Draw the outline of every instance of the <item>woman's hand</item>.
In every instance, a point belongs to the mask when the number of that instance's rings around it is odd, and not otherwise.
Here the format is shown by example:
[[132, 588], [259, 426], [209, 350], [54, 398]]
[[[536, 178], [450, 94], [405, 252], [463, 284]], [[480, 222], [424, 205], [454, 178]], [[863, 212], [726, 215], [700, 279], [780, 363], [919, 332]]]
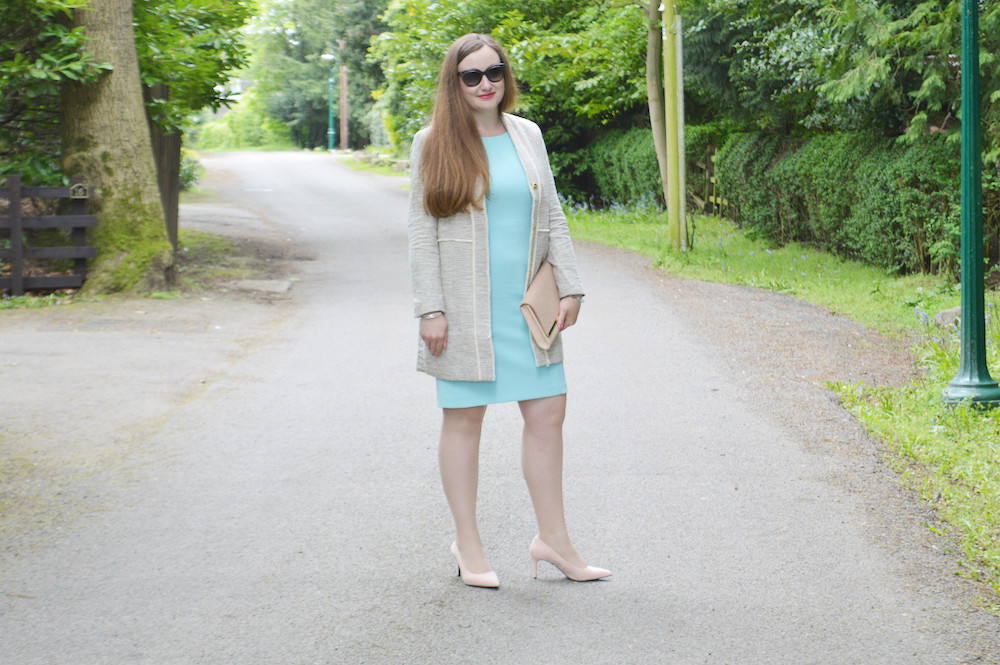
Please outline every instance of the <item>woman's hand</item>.
[[447, 348], [448, 326], [445, 315], [441, 315], [430, 319], [421, 319], [419, 332], [421, 338], [426, 344], [429, 350], [433, 356], [440, 356], [443, 350]]
[[560, 299], [560, 309], [557, 321], [558, 330], [563, 330], [575, 324], [581, 307], [581, 302], [576, 297], [568, 296]]

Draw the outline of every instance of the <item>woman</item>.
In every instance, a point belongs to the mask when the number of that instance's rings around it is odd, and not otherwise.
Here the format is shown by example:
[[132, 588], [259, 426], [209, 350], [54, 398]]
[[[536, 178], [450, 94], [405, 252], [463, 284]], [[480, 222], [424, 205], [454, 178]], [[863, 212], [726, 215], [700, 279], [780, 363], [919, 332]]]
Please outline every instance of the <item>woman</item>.
[[575, 550], [566, 530], [562, 492], [562, 427], [567, 399], [559, 339], [546, 351], [533, 343], [519, 308], [525, 289], [544, 259], [552, 263], [561, 298], [557, 325], [562, 331], [576, 323], [583, 293], [564, 215], [559, 202], [540, 130], [533, 122], [505, 113], [515, 105], [516, 89], [508, 57], [489, 35], [469, 34], [454, 41], [443, 62], [431, 125], [416, 134], [411, 151], [412, 182], [408, 223], [415, 316], [421, 318], [418, 369], [437, 377], [438, 404], [444, 411], [438, 456], [444, 489], [457, 528], [451, 550], [465, 585], [496, 588], [500, 584], [484, 553], [476, 519], [479, 447], [483, 419], [487, 404], [517, 400], [523, 417], [522, 464], [540, 530], [529, 548], [535, 576], [540, 559], [556, 565], [570, 580], [587, 581], [610, 576], [610, 571], [588, 566]]

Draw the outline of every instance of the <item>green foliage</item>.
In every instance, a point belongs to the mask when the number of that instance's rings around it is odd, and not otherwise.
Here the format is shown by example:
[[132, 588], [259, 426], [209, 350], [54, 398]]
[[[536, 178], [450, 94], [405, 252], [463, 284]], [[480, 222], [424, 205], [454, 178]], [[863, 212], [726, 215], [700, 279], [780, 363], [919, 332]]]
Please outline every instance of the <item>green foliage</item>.
[[[957, 147], [938, 136], [907, 146], [895, 144], [867, 154], [860, 164], [861, 177], [856, 178], [856, 202], [846, 223], [848, 229], [847, 246], [852, 253], [875, 264], [903, 271], [943, 271], [957, 273], [960, 236], [959, 159]], [[990, 234], [996, 234], [996, 228], [986, 230]]]
[[181, 190], [188, 190], [198, 183], [204, 170], [200, 163], [198, 155], [194, 151], [184, 148], [181, 152], [180, 177], [180, 186]]
[[[429, 0], [391, 0], [383, 17], [389, 29], [373, 40], [372, 59], [380, 63], [385, 74], [385, 87], [377, 93], [379, 108], [390, 116], [395, 135], [400, 139], [395, 148], [408, 146], [414, 134], [428, 122], [433, 105], [441, 61], [451, 43], [461, 35], [472, 32], [492, 33], [503, 19], [509, 3], [480, 0], [458, 3], [446, 3]], [[509, 44], [505, 44], [514, 63], [516, 73], [519, 62]], [[527, 30], [533, 26], [523, 26]]]
[[[898, 133], [904, 133], [908, 141], [914, 141], [926, 133], [947, 132], [956, 140], [960, 107], [961, 0], [882, 3], [872, 3], [859, 0], [839, 0], [825, 14], [825, 23], [840, 34], [842, 42], [854, 44], [854, 48], [839, 50], [825, 72], [829, 80], [820, 87], [821, 94], [831, 99], [892, 106], [895, 110]], [[993, 98], [1000, 87], [1000, 60], [996, 55], [1000, 47], [1000, 3], [983, 2], [980, 9], [981, 45], [980, 67], [986, 126], [984, 141], [988, 161], [996, 161], [1000, 154], [1000, 112]]]
[[381, 62], [386, 75], [386, 88], [380, 93], [379, 106], [389, 115], [399, 147], [407, 145], [415, 132], [428, 122], [441, 61], [449, 45], [462, 34], [473, 32], [492, 33], [510, 54], [522, 93], [518, 113], [537, 121], [543, 129], [561, 189], [572, 191], [569, 178], [583, 175], [587, 165], [581, 158], [595, 131], [610, 124], [630, 125], [634, 115], [645, 111], [645, 18], [639, 5], [599, 0], [584, 2], [558, 0], [524, 3], [511, 0], [477, 0], [461, 3], [443, 3], [426, 0], [392, 0], [384, 17], [390, 29], [374, 41], [373, 57]]
[[21, 173], [26, 184], [57, 184], [65, 182], [58, 165], [60, 138], [58, 128], [60, 87], [65, 81], [91, 82], [107, 67], [95, 62], [83, 48], [86, 38], [81, 29], [70, 29], [67, 24], [73, 9], [87, 6], [87, 0], [6, 0], [0, 7], [0, 179], [11, 173]]
[[593, 174], [598, 198], [606, 202], [613, 202], [624, 205], [654, 202], [662, 207], [662, 191], [658, 164], [651, 131], [647, 128], [634, 128], [629, 130], [613, 130], [604, 133], [592, 142], [587, 152], [588, 163]]
[[0, 310], [11, 309], [35, 309], [50, 306], [55, 306], [72, 303], [74, 299], [74, 293], [64, 290], [59, 290], [44, 296], [25, 295], [23, 296], [8, 296], [5, 291], [0, 297]]
[[531, 11], [514, 9], [507, 14], [496, 28], [495, 35], [511, 51], [522, 88], [521, 111], [546, 129], [546, 138], [552, 150], [560, 152], [583, 148], [597, 129], [620, 122], [630, 126], [635, 115], [645, 113], [646, 91], [645, 74], [646, 20], [640, 6], [594, 1], [586, 3], [546, 3], [557, 7], [532, 7]]
[[685, 150], [686, 160], [689, 165], [704, 161], [711, 148], [717, 149], [723, 145], [728, 135], [734, 131], [731, 127], [731, 123], [725, 120], [721, 120], [702, 124], [685, 124]]
[[726, 117], [741, 124], [746, 128], [783, 132], [833, 128], [849, 125], [852, 113], [843, 105], [835, 105], [818, 95], [818, 86], [823, 82], [822, 69], [830, 54], [842, 46], [836, 35], [819, 20], [819, 12], [825, 3], [820, 0], [784, 0], [777, 2], [758, 0], [702, 0], [685, 3], [682, 13], [685, 23], [685, 84], [689, 107], [689, 117], [698, 123]]
[[385, 30], [386, 26], [381, 17], [388, 4], [388, 0], [341, 0], [336, 3], [335, 17], [340, 29], [340, 38], [344, 39], [343, 47], [337, 42], [337, 63], [346, 65], [349, 73], [348, 86], [350, 126], [349, 139], [351, 147], [362, 147], [367, 143], [384, 144], [386, 140], [382, 112], [376, 109], [374, 92], [385, 86], [385, 78], [380, 64], [368, 57], [373, 38]]
[[[816, 132], [869, 130], [888, 136], [901, 136], [911, 143], [926, 134], [947, 133], [956, 141], [960, 115], [960, 0], [900, 0], [881, 2], [862, 0], [688, 0], [681, 11], [685, 19], [685, 78], [690, 118], [696, 123], [725, 116], [747, 128], [799, 136]], [[981, 5], [981, 60], [985, 152], [989, 163], [1000, 158], [1000, 56], [1000, 3], [984, 1]]]
[[359, 147], [368, 143], [374, 103], [373, 91], [382, 87], [383, 79], [379, 66], [366, 58], [370, 40], [384, 29], [380, 16], [389, 0], [355, 0], [332, 3], [326, 0], [266, 0], [256, 18], [252, 37], [254, 54], [250, 75], [256, 82], [254, 91], [265, 113], [285, 126], [295, 144], [305, 148], [324, 147], [328, 144], [329, 79], [333, 76], [335, 125], [337, 129], [337, 145], [340, 145], [339, 69], [342, 64], [348, 68], [348, 120], [350, 145]]
[[189, 129], [187, 141], [198, 150], [233, 150], [276, 147], [287, 148], [295, 147], [290, 137], [288, 127], [267, 114], [255, 90], [252, 89], [240, 96], [239, 104], [234, 105], [232, 110], [215, 119], [204, 113]]
[[767, 238], [782, 238], [780, 219], [776, 215], [773, 207], [774, 199], [766, 181], [766, 172], [781, 147], [781, 137], [761, 133], [733, 134], [718, 152], [716, 164], [716, 176], [722, 196], [734, 198], [739, 205], [741, 222], [752, 232]]
[[145, 86], [156, 89], [157, 84], [164, 84], [170, 92], [166, 96], [154, 95], [148, 103], [150, 117], [170, 132], [184, 126], [187, 117], [203, 108], [216, 109], [231, 102], [230, 96], [224, 86], [232, 72], [245, 64], [246, 54], [242, 29], [252, 12], [251, 4], [245, 0], [134, 0], [136, 46], [140, 64], [141, 80]]
[[[108, 66], [95, 62], [84, 48], [87, 39], [82, 30], [69, 28], [72, 10], [87, 8], [89, 0], [11, 0], [0, 5], [0, 175], [20, 171], [28, 184], [53, 184], [65, 182], [60, 166], [61, 139], [58, 124], [61, 110], [60, 91], [65, 82], [92, 83]], [[137, 30], [136, 37], [142, 80], [147, 85], [166, 84], [170, 95], [154, 96], [149, 103], [151, 116], [167, 129], [177, 129], [188, 115], [207, 105], [215, 108], [226, 102], [226, 94], [217, 90], [232, 68], [241, 66], [244, 56], [240, 29], [251, 11], [247, 2], [224, 0], [135, 0], [134, 7]]]
[[[867, 134], [822, 135], [802, 141], [754, 133], [734, 135], [720, 151], [716, 165], [720, 189], [739, 204], [741, 222], [752, 231], [779, 243], [794, 241], [808, 243], [891, 270], [905, 272], [955, 270], [958, 245], [958, 155], [953, 146], [941, 137], [931, 137], [909, 146]], [[997, 227], [990, 227], [986, 234], [996, 235]]]

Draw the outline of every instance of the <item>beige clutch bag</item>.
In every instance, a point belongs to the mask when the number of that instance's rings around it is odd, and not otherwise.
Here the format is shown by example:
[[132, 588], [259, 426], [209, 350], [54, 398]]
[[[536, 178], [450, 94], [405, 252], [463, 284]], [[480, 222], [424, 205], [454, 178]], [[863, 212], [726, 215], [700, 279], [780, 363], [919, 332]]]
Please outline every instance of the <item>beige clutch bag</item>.
[[548, 350], [551, 346], [558, 334], [557, 323], [560, 299], [552, 265], [547, 261], [542, 263], [527, 290], [520, 306], [521, 311], [527, 323], [531, 335], [536, 344], [544, 350]]

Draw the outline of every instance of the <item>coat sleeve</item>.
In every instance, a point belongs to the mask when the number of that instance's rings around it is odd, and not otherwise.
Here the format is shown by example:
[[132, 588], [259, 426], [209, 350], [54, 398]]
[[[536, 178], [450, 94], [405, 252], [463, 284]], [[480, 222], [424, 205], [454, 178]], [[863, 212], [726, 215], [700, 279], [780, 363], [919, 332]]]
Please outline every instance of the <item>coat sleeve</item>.
[[416, 318], [428, 312], [443, 311], [445, 307], [441, 277], [437, 230], [438, 226], [436, 218], [427, 213], [424, 207], [424, 189], [420, 174], [420, 154], [427, 132], [426, 128], [417, 133], [412, 144], [410, 158], [411, 185], [409, 198], [408, 219], [409, 260], [413, 298], [413, 311]]
[[572, 295], [584, 295], [583, 288], [565, 214], [557, 192], [553, 174], [540, 129], [536, 125], [537, 141], [542, 158], [544, 169], [542, 176], [545, 199], [543, 203], [548, 208], [549, 226], [549, 247], [546, 259], [553, 266], [560, 297]]

